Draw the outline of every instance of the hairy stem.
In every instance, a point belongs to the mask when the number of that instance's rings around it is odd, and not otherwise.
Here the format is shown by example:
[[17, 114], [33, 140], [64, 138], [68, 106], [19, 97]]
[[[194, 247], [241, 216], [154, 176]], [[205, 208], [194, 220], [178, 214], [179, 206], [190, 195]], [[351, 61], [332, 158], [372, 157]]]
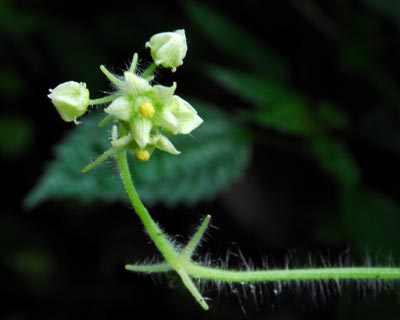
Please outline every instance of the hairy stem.
[[117, 153], [117, 163], [123, 185], [132, 205], [140, 219], [146, 231], [167, 262], [174, 266], [176, 265], [176, 261], [179, 261], [176, 251], [173, 245], [152, 218], [140, 199], [132, 180], [128, 164], [126, 150]]
[[114, 94], [100, 98], [94, 99], [90, 99], [90, 105], [94, 105], [105, 104], [111, 102], [120, 96], [120, 94]]
[[230, 270], [226, 270], [210, 267], [202, 266], [198, 264], [192, 263], [187, 266], [186, 270], [189, 275], [195, 278], [207, 279], [222, 282], [243, 282], [247, 283], [256, 282], [287, 281], [325, 280], [354, 280], [358, 279], [385, 280], [400, 280], [400, 268], [374, 267], [355, 267], [333, 268], [290, 269], [272, 270], [256, 270], [250, 271]]
[[82, 169], [82, 173], [86, 173], [98, 166], [100, 164], [107, 160], [109, 158], [113, 156], [117, 152], [115, 148], [111, 148], [106, 151], [100, 156], [84, 168]]

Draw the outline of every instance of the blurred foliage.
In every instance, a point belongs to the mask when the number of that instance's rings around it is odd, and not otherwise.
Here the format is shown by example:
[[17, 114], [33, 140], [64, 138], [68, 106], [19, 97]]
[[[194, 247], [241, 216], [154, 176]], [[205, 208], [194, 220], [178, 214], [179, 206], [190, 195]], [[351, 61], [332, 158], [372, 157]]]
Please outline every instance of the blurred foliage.
[[244, 32], [241, 27], [236, 25], [217, 12], [209, 9], [203, 2], [188, 0], [190, 1], [181, 1], [184, 7], [188, 16], [193, 24], [193, 26], [198, 28], [204, 35], [204, 39], [210, 42], [223, 52], [225, 57], [233, 58], [241, 63], [251, 67], [254, 72], [267, 73], [272, 76], [274, 76], [274, 80], [281, 80], [287, 78], [289, 69], [284, 60], [271, 49], [266, 47], [263, 43], [249, 33]]
[[29, 150], [30, 146], [32, 142], [33, 134], [33, 130], [32, 125], [30, 121], [24, 117], [15, 115], [5, 114], [0, 114], [0, 153], [3, 157], [8, 158], [14, 158], [21, 155]]
[[[56, 200], [79, 205], [71, 207], [80, 214], [91, 210], [80, 205], [121, 201], [124, 196], [112, 161], [83, 176], [79, 170], [110, 146], [107, 137], [99, 141], [96, 119], [89, 119], [71, 131], [55, 148], [55, 158], [45, 167], [46, 171], [25, 201], [25, 206], [36, 209], [25, 213], [20, 207], [21, 198], [37, 182], [43, 163], [51, 156], [48, 150], [69, 127], [60, 122], [46, 97], [47, 89], [59, 81], [71, 80], [87, 81], [90, 88], [105, 88], [96, 71], [99, 64], [116, 65], [141, 46], [141, 57], [148, 36], [161, 30], [185, 28], [189, 39], [190, 54], [184, 72], [177, 72], [180, 90], [188, 92], [202, 101], [217, 102], [215, 107], [203, 102], [194, 103], [206, 121], [191, 137], [178, 137], [173, 141], [183, 152], [179, 158], [158, 152], [148, 164], [137, 163], [132, 157], [132, 169], [140, 193], [148, 204], [162, 203], [171, 211], [179, 204], [195, 204], [203, 200], [213, 200], [233, 182], [241, 178], [249, 165], [267, 189], [254, 184], [249, 189], [252, 194], [274, 191], [261, 197], [283, 198], [295, 218], [285, 221], [288, 231], [295, 224], [304, 232], [294, 245], [315, 248], [352, 246], [362, 256], [366, 250], [386, 256], [391, 251], [396, 262], [400, 262], [398, 231], [400, 227], [399, 191], [400, 121], [400, 33], [400, 0], [305, 1], [199, 1], [123, 3], [90, 6], [90, 13], [77, 0], [58, 8], [58, 2], [1, 0], [0, 5], [0, 55], [0, 94], [3, 100], [0, 118], [0, 154], [6, 161], [4, 171], [15, 176], [7, 179], [8, 193], [3, 197], [0, 229], [2, 236], [0, 261], [4, 284], [12, 283], [14, 275], [18, 280], [17, 289], [1, 287], [9, 301], [15, 298], [14, 311], [6, 299], [5, 318], [31, 318], [33, 311], [53, 319], [82, 317], [82, 305], [93, 303], [93, 310], [100, 310], [96, 316], [88, 311], [88, 318], [118, 318], [117, 310], [129, 310], [128, 314], [151, 310], [154, 304], [141, 306], [146, 287], [150, 301], [163, 289], [145, 285], [139, 288], [136, 277], [134, 286], [125, 278], [110, 275], [112, 267], [102, 273], [84, 269], [81, 258], [93, 261], [94, 266], [107, 259], [99, 242], [112, 246], [113, 255], [129, 242], [133, 233], [120, 240], [121, 225], [114, 221], [117, 236], [106, 236], [112, 226], [109, 214], [104, 219], [105, 235], [99, 232], [101, 217], [96, 207], [96, 217], [62, 214], [72, 208], [58, 203], [38, 206], [46, 200]], [[340, 311], [328, 308], [328, 316], [346, 319], [374, 319], [378, 315], [398, 320], [398, 303], [383, 296], [381, 300], [361, 305], [343, 297]], [[161, 311], [180, 310], [179, 317], [204, 319], [179, 300], [172, 304], [170, 295], [159, 300]], [[279, 166], [277, 173], [301, 171], [301, 184], [292, 175], [273, 177], [274, 168], [265, 168], [265, 160], [273, 152]], [[216, 206], [227, 230], [236, 217], [216, 201]], [[52, 282], [52, 277], [76, 280], [79, 285], [68, 287]], [[272, 206], [259, 211], [266, 215], [282, 216], [283, 208]], [[240, 319], [242, 314], [222, 308], [227, 312], [218, 318]], [[122, 253], [121, 262], [130, 253], [144, 250], [142, 243]], [[254, 239], [265, 239], [255, 231], [249, 235], [251, 249], [258, 246]], [[32, 299], [49, 286], [55, 286], [45, 299]], [[321, 308], [302, 318], [325, 318], [327, 314], [319, 315]], [[246, 196], [241, 194], [242, 207], [253, 208], [259, 203], [249, 205]], [[96, 276], [95, 281], [82, 290], [81, 281]], [[241, 221], [255, 219], [252, 212], [245, 211]], [[317, 180], [318, 191], [307, 185], [313, 178]], [[289, 190], [301, 197], [302, 201], [285, 201], [294, 197]], [[71, 260], [77, 260], [64, 269], [57, 266]], [[30, 298], [34, 302], [25, 308], [20, 305]], [[256, 150], [250, 163], [250, 145]], [[63, 234], [54, 245], [55, 233]], [[72, 252], [83, 247], [78, 258]], [[57, 231], [52, 227], [61, 218]], [[36, 224], [49, 227], [37, 230]], [[62, 304], [53, 299], [59, 294]], [[80, 225], [85, 217], [88, 225]]]
[[[241, 175], [249, 162], [250, 154], [249, 140], [244, 133], [230, 119], [227, 115], [204, 103], [194, 103], [204, 122], [192, 135], [173, 137], [173, 143], [182, 153], [177, 161], [176, 156], [156, 151], [150, 162], [143, 163], [139, 162], [132, 157], [131, 161], [132, 165], [131, 169], [140, 195], [147, 204], [154, 204], [160, 202], [170, 206], [175, 206], [179, 204], [191, 204], [214, 197], [228, 186]], [[44, 175], [26, 199], [25, 204], [31, 208], [46, 200], [68, 200], [88, 204], [103, 201], [127, 200], [120, 183], [110, 166], [101, 166], [82, 176], [81, 169], [87, 165], [88, 160], [99, 155], [110, 147], [108, 137], [97, 125], [104, 115], [100, 113], [83, 119], [84, 124], [77, 127], [56, 147], [54, 160], [47, 165]], [[171, 193], [171, 184], [175, 190]]]
[[[391, 199], [361, 188], [362, 174], [358, 164], [348, 147], [346, 140], [335, 137], [334, 132], [349, 129], [350, 120], [344, 109], [330, 101], [312, 101], [296, 92], [287, 82], [277, 82], [274, 77], [281, 73], [276, 70], [270, 70], [261, 75], [256, 72], [240, 71], [225, 67], [207, 65], [203, 70], [210, 79], [255, 107], [247, 119], [267, 128], [271, 128], [283, 133], [297, 136], [304, 139], [306, 153], [338, 183], [340, 210], [348, 235], [362, 252], [362, 243], [376, 249], [385, 249], [393, 251], [396, 259], [400, 259], [399, 243], [395, 232], [400, 226], [400, 206]], [[229, 42], [239, 39], [237, 48], [241, 59], [245, 61], [268, 61], [269, 53], [265, 53], [265, 60], [258, 56], [259, 52], [256, 48], [263, 45], [249, 35], [252, 44], [248, 45], [241, 39], [246, 36], [237, 25], [219, 15], [210, 7], [191, 1], [188, 7], [193, 22], [205, 36], [211, 37], [213, 24], [198, 24], [202, 19], [209, 21], [220, 20], [217, 36], [223, 34], [223, 40], [214, 44], [225, 51], [226, 56], [234, 55], [235, 48]], [[342, 59], [343, 67], [351, 73], [368, 73], [373, 80], [377, 77], [388, 79], [386, 75], [378, 73], [370, 65], [374, 66], [378, 48], [371, 48], [369, 35], [364, 33], [362, 37], [352, 38], [352, 33], [343, 44]], [[361, 15], [360, 22], [369, 21], [364, 26], [360, 23], [360, 29], [375, 33], [374, 23]], [[386, 90], [394, 84], [390, 82], [381, 92], [391, 95], [391, 90]], [[337, 235], [344, 235], [343, 230], [338, 230]], [[389, 100], [396, 100], [396, 96], [392, 95]], [[242, 55], [243, 48], [247, 54]], [[390, 129], [383, 127], [380, 131]], [[276, 61], [272, 58], [269, 62]], [[371, 132], [371, 137], [376, 135]], [[400, 135], [396, 134], [398, 140]]]

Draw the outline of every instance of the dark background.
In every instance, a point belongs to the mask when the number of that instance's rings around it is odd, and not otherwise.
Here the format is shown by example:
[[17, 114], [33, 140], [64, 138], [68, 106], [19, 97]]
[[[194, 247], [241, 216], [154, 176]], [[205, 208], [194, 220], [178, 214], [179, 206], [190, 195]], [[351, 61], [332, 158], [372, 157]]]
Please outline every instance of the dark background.
[[[372, 282], [345, 286], [341, 299], [334, 285], [306, 286], [280, 291], [271, 286], [258, 287], [257, 299], [239, 286], [220, 294], [212, 285], [205, 294], [212, 299], [210, 312], [203, 312], [174, 276], [153, 280], [126, 272], [122, 267], [128, 261], [140, 261], [156, 256], [156, 251], [143, 233], [138, 220], [126, 203], [96, 203], [86, 206], [70, 201], [49, 201], [29, 210], [22, 203], [54, 156], [53, 148], [74, 126], [61, 121], [47, 97], [48, 89], [68, 80], [85, 81], [94, 96], [110, 88], [98, 69], [101, 63], [122, 71], [134, 51], [149, 60], [144, 44], [154, 33], [185, 28], [190, 47], [184, 65], [173, 75], [166, 71], [161, 73], [161, 83], [177, 80], [180, 94], [209, 102], [235, 117], [250, 136], [251, 160], [240, 178], [210, 200], [198, 202], [191, 206], [180, 204], [171, 207], [161, 204], [149, 206], [151, 213], [169, 233], [183, 241], [205, 213], [213, 214], [213, 224], [207, 244], [203, 245], [201, 254], [212, 253], [213, 258], [224, 258], [228, 249], [232, 253], [233, 265], [240, 264], [240, 251], [259, 267], [268, 255], [279, 268], [286, 264], [303, 266], [323, 264], [320, 255], [333, 264], [363, 264], [367, 261], [386, 266], [400, 259], [398, 235], [400, 224], [399, 196], [400, 108], [399, 78], [400, 34], [400, 1], [339, 1], [204, 1], [209, 11], [225, 18], [246, 36], [255, 40], [285, 63], [287, 72], [283, 80], [268, 70], [269, 56], [262, 59], [252, 46], [232, 48], [218, 42], [218, 34], [234, 43], [235, 35], [215, 27], [212, 37], [206, 32], [211, 20], [196, 21], [192, 1], [161, 1], [90, 3], [84, 9], [82, 1], [21, 1], [1, 0], [0, 5], [0, 91], [1, 97], [0, 132], [3, 181], [0, 222], [0, 291], [2, 295], [1, 319], [107, 319], [169, 316], [179, 319], [227, 318], [282, 319], [398, 319], [400, 312], [398, 285], [386, 290], [375, 289]], [[265, 78], [307, 104], [311, 118], [318, 128], [310, 134], [284, 127], [292, 119], [291, 110], [274, 122], [262, 121], [265, 109], [253, 109], [260, 102], [221, 81], [214, 81], [212, 72], [201, 70], [207, 63]], [[323, 102], [334, 106], [332, 113], [321, 116]], [[287, 102], [284, 94], [274, 102], [275, 107]], [[253, 87], [253, 83], [242, 80], [242, 88]]]

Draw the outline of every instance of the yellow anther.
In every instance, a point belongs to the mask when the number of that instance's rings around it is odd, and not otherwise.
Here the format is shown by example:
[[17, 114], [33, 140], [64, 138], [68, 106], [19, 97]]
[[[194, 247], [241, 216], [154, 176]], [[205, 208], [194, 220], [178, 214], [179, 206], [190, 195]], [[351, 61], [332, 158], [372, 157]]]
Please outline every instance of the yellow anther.
[[154, 106], [150, 103], [149, 102], [145, 102], [140, 106], [139, 111], [140, 113], [143, 117], [148, 119], [153, 117], [155, 112]]
[[150, 158], [150, 153], [146, 150], [139, 150], [135, 152], [135, 157], [136, 155], [137, 160], [144, 162], [148, 161]]

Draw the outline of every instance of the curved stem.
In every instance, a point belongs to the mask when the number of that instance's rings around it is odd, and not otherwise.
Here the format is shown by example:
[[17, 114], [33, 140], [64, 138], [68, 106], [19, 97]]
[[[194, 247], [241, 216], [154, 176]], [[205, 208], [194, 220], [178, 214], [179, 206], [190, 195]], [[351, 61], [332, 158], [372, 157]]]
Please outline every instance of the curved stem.
[[400, 280], [400, 268], [374, 267], [356, 267], [334, 268], [291, 269], [273, 270], [252, 270], [254, 271], [226, 270], [203, 266], [193, 263], [187, 265], [186, 271], [191, 277], [218, 281], [221, 282], [242, 282], [246, 283], [257, 282], [288, 281], [323, 280], [354, 280], [358, 279], [371, 280]]
[[143, 78], [147, 78], [151, 76], [155, 70], [156, 70], [157, 66], [155, 62], [153, 62], [153, 63], [149, 65], [145, 71], [140, 75]]
[[164, 233], [152, 218], [140, 199], [132, 180], [127, 160], [126, 150], [117, 153], [117, 164], [123, 185], [131, 202], [131, 203], [140, 219], [146, 231], [167, 262], [175, 269], [175, 267], [180, 260], [177, 254], [177, 251]]
[[102, 66], [101, 64], [100, 69], [103, 73], [111, 82], [117, 86], [121, 86], [123, 83], [123, 81], [118, 78], [118, 77], [114, 75], [109, 71], [108, 70], [103, 64]]
[[120, 96], [122, 96], [119, 94], [114, 94], [100, 98], [94, 99], [90, 99], [90, 101], [89, 105], [94, 105], [105, 104], [111, 102]]

